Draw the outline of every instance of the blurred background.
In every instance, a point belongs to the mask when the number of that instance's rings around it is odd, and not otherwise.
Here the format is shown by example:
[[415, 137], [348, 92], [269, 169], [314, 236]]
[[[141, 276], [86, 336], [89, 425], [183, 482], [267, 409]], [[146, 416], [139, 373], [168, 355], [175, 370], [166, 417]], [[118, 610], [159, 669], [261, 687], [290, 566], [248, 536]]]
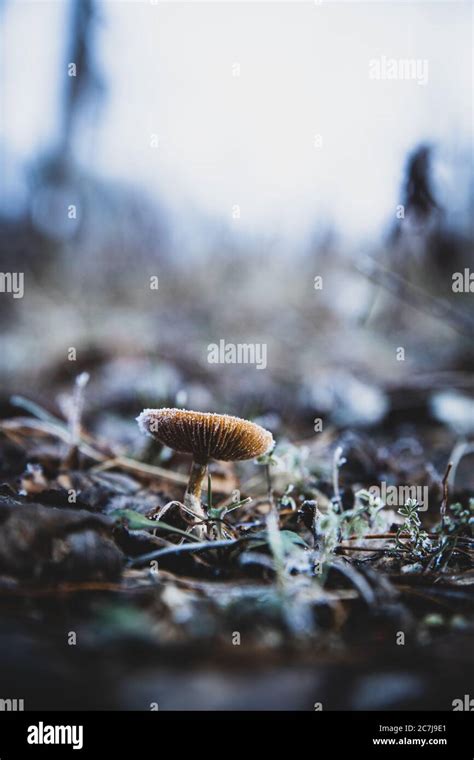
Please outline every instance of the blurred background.
[[[25, 273], [24, 298], [0, 293], [1, 412], [11, 414], [10, 394], [18, 391], [54, 408], [55, 397], [82, 370], [90, 371], [89, 406], [91, 426], [127, 443], [135, 433], [133, 417], [145, 405], [168, 405], [263, 416], [276, 433], [311, 435], [315, 416], [338, 426], [375, 427], [438, 418], [464, 435], [472, 430], [472, 293], [452, 293], [452, 274], [472, 265], [472, 8], [469, 2], [260, 2], [121, 2], [114, 0], [1, 0], [0, 5], [0, 178], [0, 271]], [[267, 344], [267, 368], [207, 363], [208, 345], [219, 341]], [[409, 59], [424, 65], [424, 77], [372, 79], [373, 62]]]

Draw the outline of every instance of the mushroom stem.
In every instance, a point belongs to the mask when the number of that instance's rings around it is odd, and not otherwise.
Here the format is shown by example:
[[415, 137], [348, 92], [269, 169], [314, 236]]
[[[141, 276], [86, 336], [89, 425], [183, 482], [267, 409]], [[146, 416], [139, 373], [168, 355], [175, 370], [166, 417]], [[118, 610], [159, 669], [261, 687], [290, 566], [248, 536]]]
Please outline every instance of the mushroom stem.
[[[199, 517], [206, 518], [206, 514], [201, 503], [201, 493], [207, 470], [207, 464], [199, 463], [193, 460], [188, 483], [184, 496], [184, 504], [190, 509]], [[203, 529], [200, 533], [205, 533]]]

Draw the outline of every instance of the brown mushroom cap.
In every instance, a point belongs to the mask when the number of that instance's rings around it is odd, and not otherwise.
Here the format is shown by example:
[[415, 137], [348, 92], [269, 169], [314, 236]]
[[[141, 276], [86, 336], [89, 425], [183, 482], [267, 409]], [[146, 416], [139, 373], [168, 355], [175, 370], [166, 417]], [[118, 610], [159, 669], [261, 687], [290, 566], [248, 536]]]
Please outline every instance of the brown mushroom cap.
[[160, 409], [144, 409], [137, 419], [140, 429], [174, 450], [179, 452], [192, 454], [197, 462], [205, 463], [210, 458], [227, 461], [244, 460], [252, 459], [268, 452], [273, 444], [273, 438], [271, 433], [255, 423], [234, 416], [175, 409], [164, 408]]

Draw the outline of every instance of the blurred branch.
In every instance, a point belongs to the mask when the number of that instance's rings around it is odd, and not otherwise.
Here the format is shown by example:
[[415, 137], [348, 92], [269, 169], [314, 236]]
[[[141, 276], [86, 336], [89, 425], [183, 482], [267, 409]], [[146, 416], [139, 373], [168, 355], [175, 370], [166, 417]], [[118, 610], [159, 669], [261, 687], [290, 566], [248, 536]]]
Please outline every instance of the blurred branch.
[[434, 318], [448, 322], [455, 331], [463, 335], [471, 336], [474, 330], [474, 319], [452, 307], [445, 299], [436, 297], [431, 295], [397, 273], [386, 268], [375, 260], [367, 258], [365, 262], [356, 266], [357, 270], [377, 285], [383, 287], [396, 298]]
[[[67, 50], [66, 71], [60, 153], [66, 156], [70, 151], [75, 123], [79, 112], [83, 105], [85, 97], [100, 89], [100, 79], [95, 68], [93, 53], [93, 26], [96, 20], [96, 13], [95, 0], [72, 0], [70, 20], [70, 42]], [[71, 76], [67, 70], [70, 63], [75, 65], [75, 75]]]

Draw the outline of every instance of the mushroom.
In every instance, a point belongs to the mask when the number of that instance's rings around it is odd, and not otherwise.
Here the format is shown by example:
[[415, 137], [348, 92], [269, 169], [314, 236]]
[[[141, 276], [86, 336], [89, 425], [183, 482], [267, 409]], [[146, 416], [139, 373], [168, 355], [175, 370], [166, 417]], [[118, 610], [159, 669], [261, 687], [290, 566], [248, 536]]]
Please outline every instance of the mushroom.
[[184, 504], [198, 516], [205, 520], [206, 516], [201, 504], [201, 492], [209, 460], [214, 459], [228, 461], [249, 460], [267, 453], [273, 445], [274, 441], [271, 433], [255, 423], [233, 416], [221, 414], [196, 412], [182, 409], [164, 408], [160, 409], [145, 409], [137, 418], [139, 429], [177, 452], [192, 454], [193, 460], [188, 483], [184, 497]]

